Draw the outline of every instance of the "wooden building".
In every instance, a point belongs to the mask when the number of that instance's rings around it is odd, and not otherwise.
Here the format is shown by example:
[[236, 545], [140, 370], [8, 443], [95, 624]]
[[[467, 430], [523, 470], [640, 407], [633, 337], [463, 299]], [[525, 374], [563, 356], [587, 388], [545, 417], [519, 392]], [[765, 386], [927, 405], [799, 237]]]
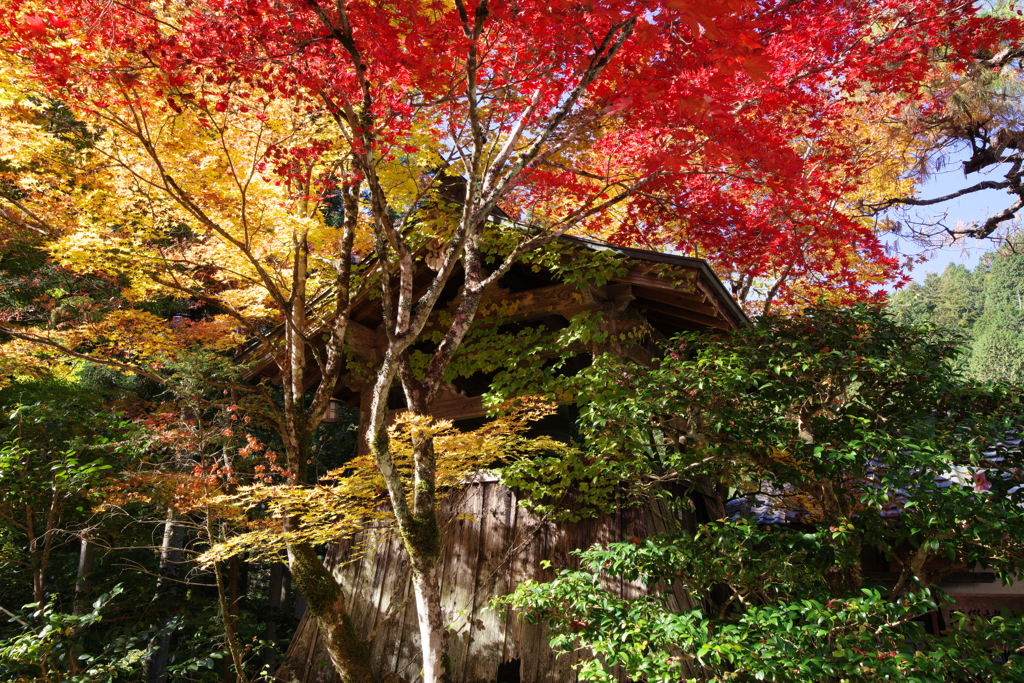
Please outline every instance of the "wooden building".
[[[454, 683], [568, 683], [575, 680], [573, 656], [555, 657], [547, 644], [544, 627], [488, 608], [491, 598], [509, 593], [521, 580], [551, 578], [539, 563], [550, 559], [555, 567], [572, 565], [571, 550], [650, 534], [723, 516], [710, 490], [692, 516], [679, 516], [660, 508], [633, 508], [577, 523], [552, 523], [518, 506], [516, 495], [493, 476], [482, 472], [477, 479], [445, 499], [441, 516], [444, 532], [441, 587], [446, 621], [449, 625], [448, 669]], [[622, 259], [620, 273], [605, 284], [582, 288], [557, 282], [549, 273], [539, 272], [516, 265], [486, 296], [481, 310], [501, 310], [503, 322], [542, 325], [555, 329], [566, 326], [571, 317], [586, 310], [602, 311], [601, 322], [609, 332], [622, 332], [643, 325], [653, 340], [683, 331], [723, 332], [746, 323], [745, 315], [707, 264], [701, 260], [610, 246], [574, 238], [564, 238], [581, 249], [612, 250]], [[396, 536], [373, 530], [331, 549], [326, 560], [342, 583], [356, 631], [369, 642], [374, 669], [383, 680], [398, 678], [414, 683], [420, 678], [418, 635], [408, 559]], [[277, 679], [305, 683], [335, 683], [339, 680], [319, 640], [316, 623], [307, 613], [298, 628]], [[368, 298], [357, 305], [348, 337], [355, 359], [372, 364], [380, 354], [380, 302]], [[457, 382], [439, 394], [432, 407], [435, 417], [456, 420], [484, 417], [481, 395], [487, 390], [486, 382]], [[343, 377], [334, 394], [339, 402], [360, 406], [364, 378], [354, 371]], [[652, 361], [653, 343], [615, 343], [610, 350], [643, 363]], [[624, 596], [641, 594], [642, 587], [621, 582], [617, 589]], [[437, 308], [454, 305], [457, 286], [440, 299]], [[689, 597], [679, 591], [672, 596], [680, 608], [690, 608]], [[349, 554], [353, 544], [361, 544], [366, 552]], [[422, 265], [424, 281], [431, 274]]]

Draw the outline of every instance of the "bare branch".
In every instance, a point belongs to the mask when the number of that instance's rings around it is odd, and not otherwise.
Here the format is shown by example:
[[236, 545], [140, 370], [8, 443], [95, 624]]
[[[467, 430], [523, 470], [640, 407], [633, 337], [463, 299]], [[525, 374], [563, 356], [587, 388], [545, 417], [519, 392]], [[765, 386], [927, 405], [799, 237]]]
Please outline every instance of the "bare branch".
[[870, 213], [879, 213], [898, 205], [923, 206], [930, 206], [953, 200], [966, 195], [985, 190], [1010, 188], [1013, 184], [1013, 180], [1005, 181], [984, 181], [944, 196], [928, 199], [920, 199], [908, 197], [895, 197], [879, 203], [865, 205]]

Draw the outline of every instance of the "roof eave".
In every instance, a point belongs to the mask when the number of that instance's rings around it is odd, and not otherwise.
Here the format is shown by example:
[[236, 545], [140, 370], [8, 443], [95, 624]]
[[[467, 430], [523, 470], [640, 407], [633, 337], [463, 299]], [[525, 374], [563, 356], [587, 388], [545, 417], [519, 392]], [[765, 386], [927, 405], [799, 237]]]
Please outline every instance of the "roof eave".
[[747, 325], [751, 322], [746, 313], [727, 290], [724, 284], [707, 262], [701, 259], [621, 246], [576, 236], [565, 235], [561, 237], [590, 249], [601, 251], [610, 251], [632, 259], [676, 265], [696, 269], [707, 282], [718, 291], [720, 301], [730, 312], [740, 324]]

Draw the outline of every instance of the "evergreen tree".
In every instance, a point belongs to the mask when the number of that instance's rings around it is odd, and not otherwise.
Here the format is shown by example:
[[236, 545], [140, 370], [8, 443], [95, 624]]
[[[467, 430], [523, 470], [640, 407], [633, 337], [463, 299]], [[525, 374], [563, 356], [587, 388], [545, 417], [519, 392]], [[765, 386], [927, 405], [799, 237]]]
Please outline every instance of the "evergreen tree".
[[915, 283], [890, 297], [890, 310], [896, 320], [905, 325], [934, 325], [941, 338], [952, 340], [959, 336], [963, 353], [959, 366], [976, 380], [1020, 382], [1024, 377], [1024, 340], [1020, 337], [1024, 327], [1024, 255], [1007, 246], [999, 251], [984, 255], [979, 265], [972, 270], [957, 264], [951, 264], [940, 274], [930, 273], [922, 284]]
[[1006, 380], [1017, 382], [1024, 378], [1024, 340], [1020, 337], [1024, 326], [1024, 254], [1005, 250], [995, 254], [984, 288], [984, 311], [974, 326], [969, 363], [969, 373], [982, 381]]
[[937, 281], [935, 304], [932, 322], [939, 327], [963, 334], [969, 334], [984, 310], [984, 288], [986, 269], [983, 265], [972, 271], [959, 264], [949, 264]]
[[919, 326], [929, 322], [934, 311], [935, 288], [932, 283], [938, 278], [934, 273], [928, 273], [924, 283], [913, 282], [906, 288], [891, 294], [889, 298], [889, 309], [894, 319], [901, 324], [909, 326]]
[[930, 323], [945, 330], [970, 336], [972, 328], [982, 313], [984, 306], [984, 285], [986, 269], [983, 265], [972, 271], [961, 265], [950, 263], [941, 275], [929, 272], [923, 284], [914, 283], [906, 289], [894, 294], [890, 299], [891, 312], [901, 324], [916, 325]]

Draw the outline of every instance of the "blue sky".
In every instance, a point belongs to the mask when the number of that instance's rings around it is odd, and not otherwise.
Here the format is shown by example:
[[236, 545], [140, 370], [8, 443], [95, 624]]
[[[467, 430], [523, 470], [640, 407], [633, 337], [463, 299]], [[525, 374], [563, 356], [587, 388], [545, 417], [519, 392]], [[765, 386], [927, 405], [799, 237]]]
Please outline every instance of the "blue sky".
[[[988, 240], [979, 241], [973, 239], [957, 245], [929, 249], [897, 236], [888, 236], [885, 241], [901, 255], [923, 254], [927, 260], [913, 268], [911, 275], [915, 281], [921, 282], [929, 272], [941, 273], [949, 263], [957, 263], [973, 269], [983, 252], [994, 250], [995, 244]], [[1013, 198], [1001, 190], [987, 190], [959, 198], [939, 205], [912, 209], [919, 220], [924, 218], [939, 219], [949, 225], [956, 225], [957, 221], [980, 221], [1011, 204]], [[988, 173], [974, 173], [968, 179], [964, 177], [959, 156], [953, 158], [943, 170], [934, 174], [920, 188], [919, 197], [928, 198], [946, 195], [984, 180], [1002, 180], [1001, 168], [992, 170]]]

